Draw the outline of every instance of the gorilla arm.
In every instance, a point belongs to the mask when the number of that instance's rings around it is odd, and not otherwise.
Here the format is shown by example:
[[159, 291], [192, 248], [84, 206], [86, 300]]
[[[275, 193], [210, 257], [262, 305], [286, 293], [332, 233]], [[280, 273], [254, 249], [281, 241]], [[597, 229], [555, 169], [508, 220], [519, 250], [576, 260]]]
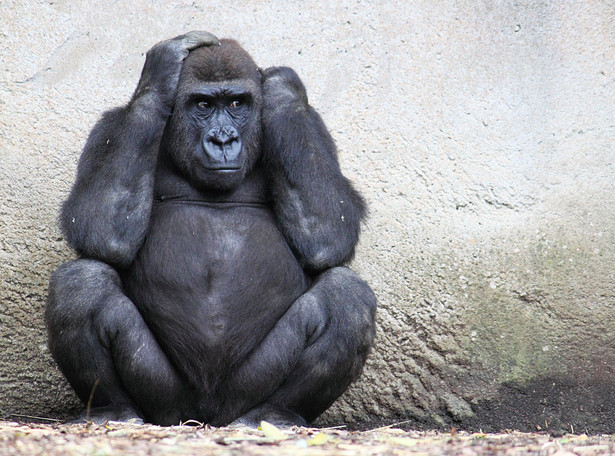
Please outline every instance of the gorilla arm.
[[76, 180], [69, 197], [63, 206], [60, 219], [63, 230], [70, 245], [85, 257], [98, 259], [112, 265], [127, 266], [134, 258], [144, 239], [148, 227], [153, 195], [154, 172], [161, 140], [167, 119], [172, 110], [183, 59], [196, 47], [219, 43], [214, 36], [205, 32], [191, 32], [176, 38], [158, 43], [147, 54], [146, 60], [137, 89], [128, 105], [105, 113], [90, 134], [79, 162]]
[[303, 84], [292, 69], [282, 67], [265, 69], [263, 87], [264, 100], [263, 117], [264, 145], [264, 160], [270, 179], [274, 210], [278, 224], [292, 249], [306, 271], [314, 273], [345, 263], [352, 258], [359, 234], [361, 221], [366, 212], [365, 204], [361, 197], [342, 174], [339, 166], [335, 144], [321, 118], [309, 104]]

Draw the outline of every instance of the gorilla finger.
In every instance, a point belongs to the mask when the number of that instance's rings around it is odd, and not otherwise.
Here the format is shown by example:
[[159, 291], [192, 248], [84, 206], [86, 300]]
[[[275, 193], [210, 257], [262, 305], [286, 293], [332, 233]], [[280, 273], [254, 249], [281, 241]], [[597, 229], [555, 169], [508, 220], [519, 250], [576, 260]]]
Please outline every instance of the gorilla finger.
[[195, 49], [199, 47], [205, 46], [220, 45], [218, 38], [214, 35], [208, 32], [204, 31], [191, 31], [182, 36], [181, 39], [182, 44], [186, 49], [190, 51]]

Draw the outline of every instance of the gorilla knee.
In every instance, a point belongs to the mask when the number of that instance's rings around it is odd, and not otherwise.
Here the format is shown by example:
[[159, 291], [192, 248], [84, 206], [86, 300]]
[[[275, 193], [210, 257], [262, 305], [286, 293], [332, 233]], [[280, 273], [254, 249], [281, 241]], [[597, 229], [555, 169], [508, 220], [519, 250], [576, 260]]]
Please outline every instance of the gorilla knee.
[[105, 284], [117, 287], [121, 284], [118, 273], [110, 266], [97, 260], [81, 259], [68, 262], [61, 265], [55, 270], [50, 279], [49, 291], [50, 293], [50, 299], [55, 299], [56, 295], [68, 292], [77, 292], [81, 289], [86, 290], [90, 290], [94, 288], [99, 288]]
[[343, 339], [349, 343], [358, 345], [361, 351], [369, 351], [375, 338], [375, 316], [377, 305], [376, 297], [369, 285], [350, 269], [343, 267], [335, 267], [320, 275], [314, 288], [319, 289], [323, 296], [327, 298], [322, 301], [327, 303], [331, 321], [338, 330], [345, 333]]
[[56, 326], [60, 329], [78, 324], [100, 304], [104, 297], [114, 290], [119, 290], [121, 286], [119, 275], [113, 268], [99, 261], [81, 259], [66, 263], [58, 267], [50, 279], [47, 306], [45, 312], [45, 319], [49, 330], [53, 331]]
[[330, 302], [334, 304], [332, 309], [345, 313], [358, 314], [362, 315], [366, 318], [373, 320], [377, 306], [377, 299], [370, 286], [353, 271], [345, 267], [335, 267], [324, 272], [318, 277], [314, 288], [321, 288], [328, 296]]

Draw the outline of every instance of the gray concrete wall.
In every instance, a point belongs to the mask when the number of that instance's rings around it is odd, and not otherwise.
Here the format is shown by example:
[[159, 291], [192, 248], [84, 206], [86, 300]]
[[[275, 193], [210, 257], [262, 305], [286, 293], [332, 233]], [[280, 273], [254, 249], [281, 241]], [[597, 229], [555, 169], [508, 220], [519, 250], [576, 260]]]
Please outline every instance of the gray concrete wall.
[[79, 405], [49, 357], [42, 319], [48, 276], [58, 264], [72, 257], [56, 225], [57, 212], [72, 183], [78, 156], [90, 128], [104, 109], [126, 102], [137, 82], [146, 51], [156, 42], [195, 28], [238, 39], [262, 67], [281, 64], [294, 67], [305, 81], [313, 105], [322, 113], [338, 144], [343, 169], [367, 197], [371, 210], [353, 267], [370, 282], [380, 299], [378, 343], [362, 378], [322, 419], [322, 423], [411, 420], [410, 426], [449, 425], [500, 428], [615, 431], [615, 275], [615, 5], [602, 1], [480, 1], [348, 2], [248, 1], [244, 2], [172, 1], [2, 1], [0, 10], [0, 418], [27, 415], [54, 417], [70, 414]]

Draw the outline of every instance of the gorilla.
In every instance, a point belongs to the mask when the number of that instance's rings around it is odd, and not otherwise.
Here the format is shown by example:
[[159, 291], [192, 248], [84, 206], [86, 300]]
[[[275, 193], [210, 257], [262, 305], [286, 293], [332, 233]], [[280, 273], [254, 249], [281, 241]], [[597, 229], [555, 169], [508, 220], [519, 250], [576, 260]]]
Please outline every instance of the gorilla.
[[95, 422], [134, 419], [167, 426], [191, 419], [217, 426], [231, 424], [258, 425], [262, 419], [278, 425], [304, 425], [315, 419], [359, 377], [374, 340], [376, 299], [370, 287], [344, 264], [352, 258], [366, 210], [364, 200], [340, 172], [335, 145], [321, 118], [309, 104], [303, 83], [292, 69], [280, 66], [261, 70], [237, 42], [196, 31], [157, 44], [147, 53], [139, 83], [128, 105], [105, 112], [91, 132], [78, 164], [76, 181], [61, 210], [60, 221], [64, 236], [79, 258], [61, 265], [51, 276], [45, 317], [50, 351], [65, 377], [87, 408], [84, 417]]

